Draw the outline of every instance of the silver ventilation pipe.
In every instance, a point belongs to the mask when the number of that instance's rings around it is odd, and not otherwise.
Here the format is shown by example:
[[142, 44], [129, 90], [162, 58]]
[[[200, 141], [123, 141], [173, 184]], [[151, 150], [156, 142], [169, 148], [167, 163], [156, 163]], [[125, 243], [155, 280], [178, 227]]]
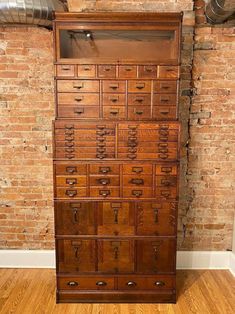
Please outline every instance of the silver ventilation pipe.
[[0, 0], [0, 23], [7, 24], [34, 24], [42, 26], [51, 26], [52, 22], [54, 11], [67, 11], [67, 8], [63, 0]]
[[212, 24], [218, 24], [222, 23], [227, 20], [230, 16], [234, 14], [235, 10], [235, 0], [210, 0], [207, 6], [206, 7], [206, 12], [205, 12], [208, 22]]

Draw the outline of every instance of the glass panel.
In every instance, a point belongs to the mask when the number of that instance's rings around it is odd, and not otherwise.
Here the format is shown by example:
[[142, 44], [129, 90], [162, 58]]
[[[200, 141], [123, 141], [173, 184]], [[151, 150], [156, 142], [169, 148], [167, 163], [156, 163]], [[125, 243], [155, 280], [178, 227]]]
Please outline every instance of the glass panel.
[[141, 61], [146, 62], [154, 61], [171, 60], [176, 59], [176, 50], [173, 48], [178, 46], [176, 44], [175, 31], [173, 30], [98, 30], [59, 30], [60, 44], [60, 58], [85, 59], [92, 59], [112, 61]]

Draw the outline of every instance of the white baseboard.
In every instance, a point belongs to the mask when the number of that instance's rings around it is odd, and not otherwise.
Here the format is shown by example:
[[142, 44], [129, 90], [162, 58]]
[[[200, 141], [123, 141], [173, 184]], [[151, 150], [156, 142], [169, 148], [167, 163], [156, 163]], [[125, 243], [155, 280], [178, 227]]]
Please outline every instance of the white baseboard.
[[[223, 251], [177, 251], [177, 269], [229, 269], [235, 277], [235, 254], [231, 252]], [[0, 268], [55, 268], [55, 250], [0, 250]]]

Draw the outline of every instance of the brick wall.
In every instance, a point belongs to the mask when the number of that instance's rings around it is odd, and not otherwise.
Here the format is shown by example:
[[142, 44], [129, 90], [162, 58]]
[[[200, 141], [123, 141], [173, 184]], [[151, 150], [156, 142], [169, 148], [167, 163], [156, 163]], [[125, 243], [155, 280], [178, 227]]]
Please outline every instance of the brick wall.
[[[231, 247], [233, 207], [232, 201], [232, 179], [230, 174], [232, 165], [232, 132], [233, 118], [232, 105], [235, 95], [234, 74], [228, 70], [235, 66], [235, 56], [231, 51], [235, 41], [233, 35], [234, 28], [212, 28], [206, 25], [203, 13], [203, 0], [196, 1], [197, 28], [194, 23], [193, 0], [163, 0], [135, 1], [75, 0], [81, 4], [81, 10], [148, 11], [184, 11], [181, 94], [180, 99], [180, 117], [183, 127], [180, 195], [178, 248], [194, 250], [224, 250]], [[51, 121], [54, 117], [52, 33], [42, 28], [32, 27], [2, 27], [0, 34], [0, 92], [1, 128], [2, 136], [0, 140], [1, 147], [1, 157], [0, 166], [2, 174], [1, 179], [0, 206], [0, 247], [5, 248], [43, 249], [54, 247], [53, 236], [52, 177]], [[192, 87], [195, 95], [191, 97]]]

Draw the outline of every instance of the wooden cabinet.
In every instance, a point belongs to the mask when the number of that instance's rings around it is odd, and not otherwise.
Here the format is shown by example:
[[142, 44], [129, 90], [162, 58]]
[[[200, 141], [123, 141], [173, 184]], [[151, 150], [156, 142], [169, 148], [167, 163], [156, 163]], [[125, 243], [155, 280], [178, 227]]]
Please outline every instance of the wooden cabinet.
[[57, 294], [57, 302], [176, 302], [175, 268], [178, 196], [180, 125], [178, 121], [178, 93], [180, 73], [180, 46], [182, 13], [58, 13], [54, 23], [55, 55], [56, 118], [54, 122], [54, 182]]

